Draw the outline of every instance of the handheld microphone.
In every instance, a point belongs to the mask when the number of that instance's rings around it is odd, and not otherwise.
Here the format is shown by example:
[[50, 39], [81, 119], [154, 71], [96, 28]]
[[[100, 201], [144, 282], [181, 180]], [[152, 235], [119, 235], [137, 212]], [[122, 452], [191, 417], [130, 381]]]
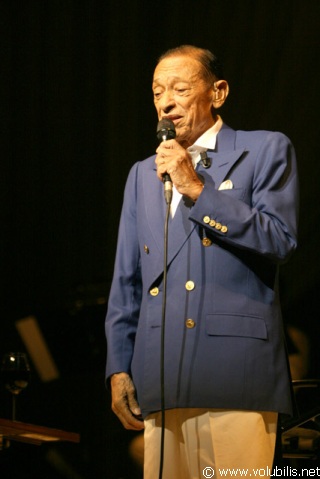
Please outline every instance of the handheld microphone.
[[[169, 119], [163, 119], [158, 122], [157, 129], [157, 137], [160, 142], [165, 141], [176, 138], [176, 133], [174, 123]], [[167, 204], [170, 204], [172, 199], [172, 182], [169, 174], [165, 173], [163, 176], [164, 188], [164, 193], [165, 199]]]

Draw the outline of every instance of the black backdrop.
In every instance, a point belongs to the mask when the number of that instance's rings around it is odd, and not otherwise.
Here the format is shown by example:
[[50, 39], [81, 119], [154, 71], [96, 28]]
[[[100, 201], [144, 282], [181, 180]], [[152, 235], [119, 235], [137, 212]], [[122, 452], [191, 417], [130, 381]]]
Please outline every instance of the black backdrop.
[[[21, 419], [80, 432], [83, 439], [80, 446], [65, 445], [55, 450], [68, 463], [59, 468], [49, 449], [19, 449], [20, 458], [28, 450], [28, 459], [36, 455], [40, 469], [29, 469], [22, 460], [25, 477], [97, 477], [122, 478], [131, 477], [126, 464], [126, 446], [132, 435], [124, 433], [109, 411], [109, 397], [103, 386], [105, 349], [103, 323], [114, 258], [117, 231], [124, 184], [130, 165], [154, 152], [156, 146], [155, 131], [157, 120], [152, 103], [151, 80], [156, 58], [166, 49], [186, 42], [212, 49], [223, 61], [231, 92], [222, 114], [224, 121], [235, 128], [281, 130], [291, 138], [296, 148], [301, 185], [300, 244], [294, 258], [282, 269], [283, 305], [285, 319], [307, 330], [316, 345], [319, 334], [317, 306], [320, 265], [317, 252], [320, 238], [318, 198], [320, 171], [318, 153], [319, 129], [319, 36], [320, 2], [316, 0], [261, 0], [207, 0], [162, 2], [135, 0], [41, 0], [0, 0], [1, 57], [0, 104], [1, 132], [1, 256], [0, 353], [24, 347], [15, 329], [15, 321], [31, 314], [36, 316], [61, 372], [61, 379], [51, 384], [41, 384], [35, 372], [29, 388], [19, 397]], [[3, 464], [12, 466], [17, 446], [2, 454]], [[2, 390], [0, 396], [1, 415], [8, 415], [8, 394]], [[317, 374], [315, 353], [313, 374]]]

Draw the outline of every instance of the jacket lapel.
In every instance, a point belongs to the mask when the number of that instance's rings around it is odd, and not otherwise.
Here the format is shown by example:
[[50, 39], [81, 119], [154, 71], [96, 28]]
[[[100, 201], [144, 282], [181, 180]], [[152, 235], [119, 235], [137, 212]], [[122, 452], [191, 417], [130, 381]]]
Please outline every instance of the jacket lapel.
[[225, 152], [221, 153], [213, 151], [208, 151], [207, 154], [212, 161], [211, 167], [205, 170], [201, 164], [197, 170], [201, 175], [201, 171], [206, 171], [213, 178], [215, 185], [216, 189], [218, 189], [221, 183], [226, 179], [232, 168], [235, 164], [241, 157], [245, 150], [245, 148], [241, 148], [230, 152]]
[[166, 205], [164, 197], [164, 190], [162, 185], [157, 176], [155, 167], [149, 168], [143, 178], [144, 182], [143, 189], [145, 192], [145, 198], [149, 199], [145, 203], [146, 216], [152, 238], [159, 251], [163, 253], [163, 231], [166, 212]]
[[193, 222], [189, 220], [190, 211], [193, 203], [182, 197], [180, 201], [174, 216], [169, 223], [168, 255], [168, 265], [173, 260], [189, 237], [196, 226]]
[[[158, 253], [152, 264], [152, 272], [149, 271], [150, 285], [163, 273], [164, 251], [164, 228], [167, 206], [165, 202], [163, 186], [156, 176], [156, 172], [153, 167], [144, 174], [144, 189], [146, 193], [145, 198], [149, 198], [149, 200], [145, 205], [147, 221], [153, 241], [157, 248]], [[188, 239], [195, 226], [189, 219], [190, 210], [192, 203], [187, 201], [182, 197], [173, 218], [170, 216], [168, 230], [168, 265], [178, 253], [184, 244]], [[150, 198], [154, 198], [151, 202]]]
[[220, 184], [224, 181], [234, 165], [240, 158], [246, 149], [242, 147], [236, 149], [236, 132], [226, 125], [224, 124], [217, 136], [217, 142], [215, 150], [208, 150], [207, 154], [210, 159], [211, 157], [211, 167], [205, 170], [201, 164], [199, 166], [198, 171], [201, 175], [201, 171], [206, 171], [214, 180], [216, 189], [218, 189]]

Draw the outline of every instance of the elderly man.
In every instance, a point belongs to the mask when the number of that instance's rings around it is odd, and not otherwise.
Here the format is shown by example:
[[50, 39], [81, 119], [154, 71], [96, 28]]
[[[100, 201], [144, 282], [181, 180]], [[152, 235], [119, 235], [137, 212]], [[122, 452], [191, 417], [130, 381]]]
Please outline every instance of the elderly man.
[[[161, 428], [161, 398], [164, 393], [165, 421], [163, 479], [194, 479], [202, 477], [238, 477], [231, 469], [238, 470], [239, 477], [243, 477], [243, 469], [248, 469], [248, 477], [263, 468], [265, 478], [270, 475], [274, 453], [278, 413], [291, 413], [290, 383], [284, 344], [278, 289], [278, 268], [296, 249], [297, 211], [297, 178], [294, 149], [287, 137], [278, 132], [258, 131], [233, 131], [216, 112], [225, 102], [229, 89], [216, 57], [208, 50], [186, 45], [167, 51], [159, 60], [154, 72], [152, 88], [158, 120], [172, 120], [177, 137], [161, 142], [155, 155], [134, 165], [129, 174], [125, 190], [113, 282], [110, 293], [106, 325], [108, 349], [107, 374], [112, 390], [112, 408], [127, 429], [145, 430], [145, 479], [156, 479], [160, 462]], [[165, 174], [170, 174], [173, 188], [168, 234], [164, 352], [164, 391], [161, 387], [161, 339], [163, 303], [164, 255], [163, 233], [166, 211], [162, 181]]]

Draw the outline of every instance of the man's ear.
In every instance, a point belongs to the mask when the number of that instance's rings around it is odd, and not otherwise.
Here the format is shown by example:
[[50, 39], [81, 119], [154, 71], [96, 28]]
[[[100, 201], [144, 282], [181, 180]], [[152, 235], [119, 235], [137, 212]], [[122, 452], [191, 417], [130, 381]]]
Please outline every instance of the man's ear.
[[213, 107], [216, 109], [221, 107], [224, 103], [229, 93], [229, 86], [226, 80], [219, 80], [214, 83], [213, 94]]

